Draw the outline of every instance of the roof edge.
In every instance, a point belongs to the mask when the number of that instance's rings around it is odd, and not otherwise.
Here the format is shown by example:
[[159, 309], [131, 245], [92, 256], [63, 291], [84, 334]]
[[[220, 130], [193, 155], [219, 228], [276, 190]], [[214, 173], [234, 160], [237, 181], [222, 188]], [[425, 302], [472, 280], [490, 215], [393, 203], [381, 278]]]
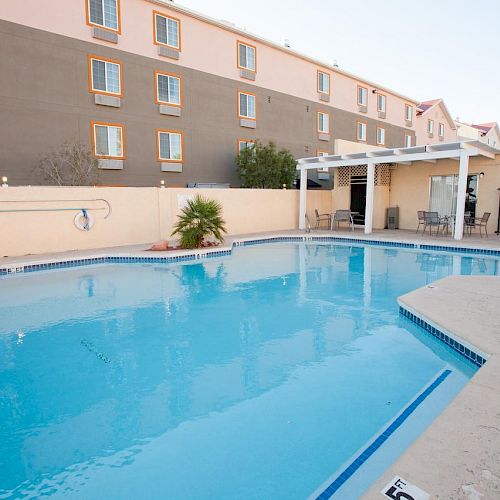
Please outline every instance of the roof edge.
[[193, 18], [213, 25], [228, 31], [247, 38], [288, 54], [299, 58], [335, 73], [357, 80], [365, 84], [404, 100], [416, 105], [420, 102], [395, 91], [359, 76], [328, 64], [298, 51], [280, 45], [275, 42], [271, 41], [260, 36], [239, 28], [231, 26], [219, 20], [167, 0], [144, 0], [150, 3], [173, 10]]

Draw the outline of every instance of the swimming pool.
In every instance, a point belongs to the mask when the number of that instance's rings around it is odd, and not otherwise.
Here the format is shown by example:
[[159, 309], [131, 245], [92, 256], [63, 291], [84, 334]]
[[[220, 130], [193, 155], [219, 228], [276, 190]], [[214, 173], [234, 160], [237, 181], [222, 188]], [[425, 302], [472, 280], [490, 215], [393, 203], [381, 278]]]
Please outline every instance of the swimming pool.
[[[334, 483], [339, 499], [356, 498], [403, 451], [465, 385], [478, 367], [398, 313], [397, 296], [449, 274], [498, 274], [498, 258], [378, 247], [322, 243], [277, 243], [235, 248], [231, 256], [180, 264], [106, 264], [9, 276], [0, 280], [0, 498], [48, 495], [70, 498], [243, 498], [247, 499], [320, 497]], [[404, 415], [408, 417], [344, 482], [341, 475]]]

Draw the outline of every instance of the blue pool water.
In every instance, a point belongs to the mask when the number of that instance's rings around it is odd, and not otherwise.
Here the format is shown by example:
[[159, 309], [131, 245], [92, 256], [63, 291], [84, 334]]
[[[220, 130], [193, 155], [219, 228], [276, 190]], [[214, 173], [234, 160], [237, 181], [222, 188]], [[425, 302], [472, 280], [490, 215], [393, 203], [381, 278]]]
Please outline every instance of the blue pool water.
[[298, 499], [319, 495], [351, 461], [439, 376], [450, 373], [408, 421], [387, 441], [343, 487], [339, 499], [357, 498], [451, 400], [475, 372], [476, 367], [398, 313], [397, 296], [449, 274], [498, 274], [499, 262], [494, 258], [320, 243], [277, 243], [235, 248], [232, 255], [200, 263], [99, 265], [10, 276], [0, 280], [0, 498], [52, 496], [68, 498], [269, 499]]

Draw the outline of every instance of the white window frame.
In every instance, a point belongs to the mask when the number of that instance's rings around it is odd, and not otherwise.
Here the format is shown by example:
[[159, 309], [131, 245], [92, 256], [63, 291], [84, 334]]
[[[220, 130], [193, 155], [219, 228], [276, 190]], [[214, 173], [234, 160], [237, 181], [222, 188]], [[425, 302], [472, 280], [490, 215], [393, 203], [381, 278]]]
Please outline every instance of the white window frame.
[[385, 145], [385, 135], [386, 131], [384, 127], [377, 127], [377, 145]]
[[413, 120], [413, 106], [406, 104], [405, 105], [405, 120], [409, 122], [412, 122]]
[[[94, 154], [97, 158], [108, 159], [125, 159], [124, 125], [118, 124], [112, 124], [97, 122], [93, 122], [92, 124], [93, 144]], [[97, 153], [97, 127], [103, 127], [107, 128], [107, 132], [108, 154], [101, 154]], [[111, 129], [116, 129], [120, 130], [120, 134], [121, 150], [119, 155], [113, 155], [109, 154], [111, 149], [110, 147], [111, 141], [110, 133]]]
[[[356, 129], [357, 131], [356, 136], [358, 141], [365, 142], [367, 142], [367, 126], [366, 122], [362, 122], [358, 121], [356, 125]], [[360, 134], [360, 132], [361, 131], [364, 133]], [[361, 128], [359, 127], [362, 126]]]
[[[386, 108], [387, 98], [385, 94], [377, 94], [377, 111], [380, 112], [384, 113], [386, 112]], [[383, 107], [380, 107], [380, 100], [382, 97]]]
[[[156, 100], [158, 104], [169, 104], [167, 105], [182, 107], [182, 80], [180, 76], [172, 74], [160, 72], [156, 72], [155, 74], [156, 96]], [[170, 80], [173, 79], [178, 80], [179, 94], [179, 101], [178, 103], [171, 101], [165, 101], [160, 98], [159, 85], [160, 76], [168, 78], [168, 86], [170, 90]], [[171, 94], [169, 89], [169, 96]]]
[[[154, 11], [153, 15], [154, 17], [154, 41], [156, 45], [161, 45], [181, 51], [181, 24], [180, 20], [171, 16], [164, 14], [160, 12]], [[177, 25], [177, 45], [173, 45], [169, 43], [168, 38], [168, 20], [175, 22]], [[160, 41], [158, 38], [157, 21], [158, 16], [164, 19], [166, 24], [167, 42]]]
[[412, 147], [412, 141], [413, 143], [412, 136], [409, 134], [405, 134], [405, 143], [404, 141], [405, 148], [408, 147]]
[[440, 122], [439, 121], [438, 132], [440, 138], [444, 138], [445, 132], [445, 127], [444, 123]]
[[[317, 89], [318, 93], [324, 94], [326, 95], [330, 95], [330, 80], [331, 82], [330, 74], [319, 70], [317, 72]], [[325, 79], [327, 83], [327, 88], [325, 91], [321, 84], [323, 80], [325, 83]]]
[[[257, 66], [257, 49], [256, 47], [241, 41], [237, 41], [237, 64], [238, 68], [247, 70], [255, 73]], [[240, 60], [240, 46], [245, 47], [245, 52], [247, 64], [245, 67]], [[248, 65], [249, 58], [248, 57], [248, 52], [253, 50], [253, 58], [254, 64], [253, 68]]]
[[[115, 96], [120, 97], [122, 96], [122, 66], [121, 62], [110, 60], [95, 56], [89, 56], [89, 63], [90, 80], [91, 92], [96, 93]], [[106, 90], [96, 89], [94, 86], [94, 82], [93, 61], [96, 61], [105, 63], [105, 80]], [[108, 87], [108, 65], [118, 66], [118, 72], [119, 92], [111, 92]]]
[[[257, 115], [257, 111], [256, 106], [257, 105], [256, 96], [253, 94], [248, 93], [239, 91], [238, 94], [238, 115], [240, 118], [252, 120], [256, 120]], [[248, 102], [249, 102], [248, 98], [252, 98], [254, 102], [253, 109], [254, 111], [253, 116], [248, 114], [243, 116], [241, 108], [241, 95], [243, 95], [247, 96], [247, 110], [246, 108], [247, 114], [250, 108], [250, 106], [248, 106]]]
[[[317, 111], [317, 129], [318, 133], [330, 134], [330, 117], [329, 113], [321, 111]], [[325, 122], [326, 121], [326, 125], [327, 125], [326, 129], [324, 128]], [[320, 126], [321, 122], [323, 126], [323, 130]], [[320, 119], [320, 115], [323, 117], [321, 121]], [[326, 120], [325, 119], [326, 116]]]
[[[181, 131], [169, 130], [157, 130], [157, 147], [158, 161], [165, 162], [178, 163], [183, 162], [183, 134]], [[179, 136], [180, 152], [180, 158], [165, 158], [161, 156], [161, 135], [163, 135], [166, 134], [169, 136], [169, 140], [170, 152], [172, 151], [172, 136], [174, 135]]]
[[429, 135], [434, 133], [434, 120], [432, 119], [428, 119], [427, 124], [427, 132]]
[[97, 26], [108, 30], [113, 31], [119, 34], [121, 33], [120, 5], [120, 0], [109, 0], [115, 2], [116, 14], [116, 27], [111, 26], [106, 24], [106, 19], [104, 5], [104, 0], [100, 0], [102, 8], [102, 12], [103, 24], [91, 20], [91, 13], [90, 0], [86, 0], [87, 11], [88, 17], [88, 24], [92, 26]]
[[360, 106], [367, 107], [368, 101], [368, 90], [367, 88], [360, 85], [358, 85], [357, 90], [357, 104]]

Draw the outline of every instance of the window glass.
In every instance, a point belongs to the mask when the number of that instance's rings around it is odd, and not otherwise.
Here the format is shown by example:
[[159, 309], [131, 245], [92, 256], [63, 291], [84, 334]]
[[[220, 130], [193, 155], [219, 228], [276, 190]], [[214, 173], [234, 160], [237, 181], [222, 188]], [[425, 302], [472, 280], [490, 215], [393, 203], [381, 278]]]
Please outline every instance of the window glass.
[[91, 23], [115, 30], [118, 30], [118, 7], [117, 0], [89, 0], [89, 15]]
[[164, 44], [175, 48], [179, 48], [179, 25], [178, 21], [173, 19], [162, 16], [163, 15], [155, 14], [156, 22], [156, 38], [158, 43]]
[[159, 101], [168, 103], [173, 104], [180, 105], [180, 79], [169, 75], [157, 74], [158, 98]]

